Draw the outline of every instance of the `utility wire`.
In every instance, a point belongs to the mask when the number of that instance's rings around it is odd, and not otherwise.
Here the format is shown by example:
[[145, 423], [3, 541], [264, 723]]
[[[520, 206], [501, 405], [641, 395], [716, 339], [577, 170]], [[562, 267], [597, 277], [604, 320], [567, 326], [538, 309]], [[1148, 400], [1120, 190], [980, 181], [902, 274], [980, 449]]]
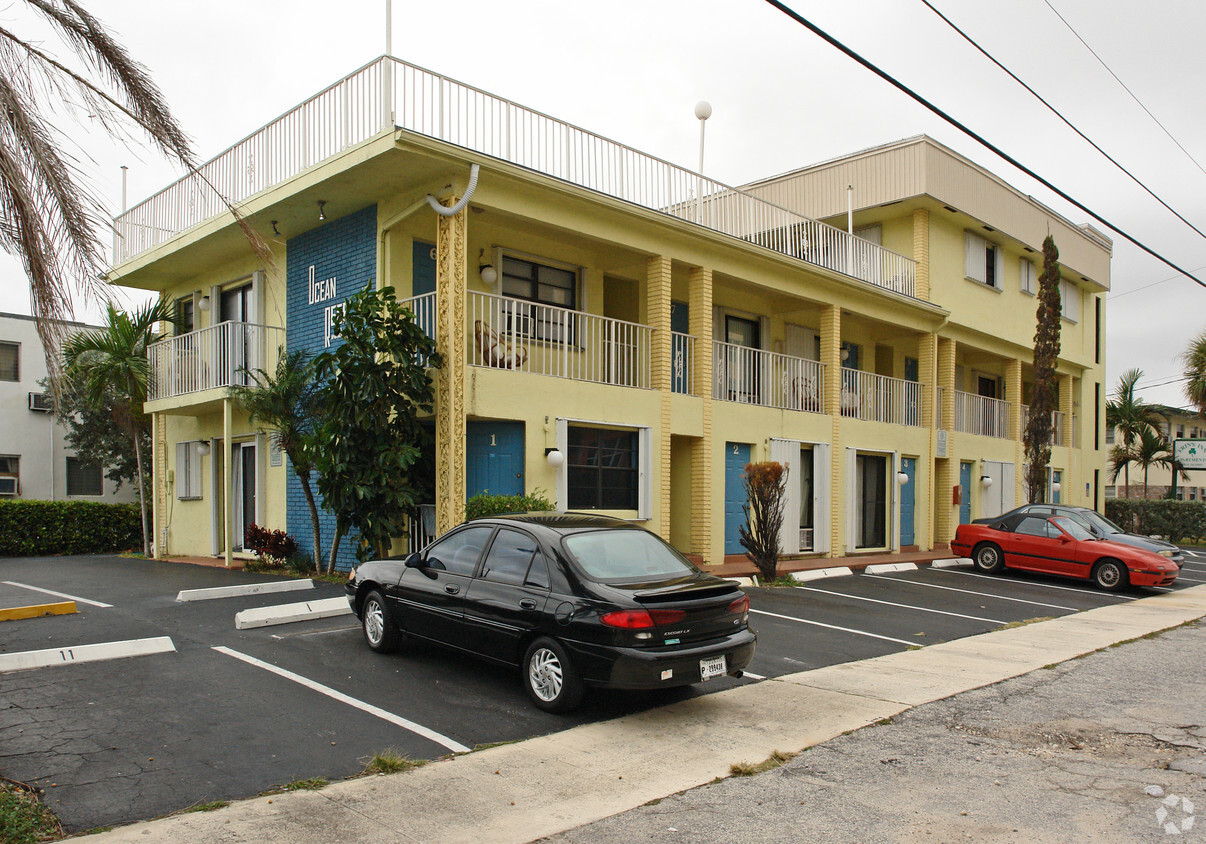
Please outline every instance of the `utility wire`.
[[[1133, 289], [1120, 292], [1112, 292], [1106, 295], [1106, 299], [1111, 301], [1118, 298], [1152, 287], [1175, 280], [1179, 280], [1183, 277], [1180, 273], [1173, 276], [1149, 283]], [[1206, 269], [1206, 265], [1193, 270], [1196, 272]]]
[[770, 4], [864, 67], [908, 96], [1024, 173], [1037, 181], [1074, 206], [1154, 258], [1190, 278], [1202, 287], [1206, 287], [1206, 283], [1136, 239], [1080, 202], [926, 99], [788, 7], [778, 0], [765, 0]]
[[1206, 170], [1143, 103], [1080, 35], [1054, 6], [1047, 0], [1043, 1], [1072, 33], [1135, 101], [1193, 163], [1201, 171], [1206, 175]]
[[1136, 176], [1068, 120], [1066, 117], [1030, 86], [1000, 62], [939, 10], [928, 0], [920, 1], [933, 12], [972, 46], [1036, 98], [1066, 125], [1170, 212], [1205, 239], [1206, 234], [1177, 211]]

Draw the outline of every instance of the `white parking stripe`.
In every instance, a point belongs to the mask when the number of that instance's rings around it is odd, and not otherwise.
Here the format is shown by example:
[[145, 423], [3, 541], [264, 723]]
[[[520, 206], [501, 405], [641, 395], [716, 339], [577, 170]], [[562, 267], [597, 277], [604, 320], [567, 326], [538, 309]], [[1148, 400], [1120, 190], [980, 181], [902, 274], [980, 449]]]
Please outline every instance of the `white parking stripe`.
[[893, 642], [910, 646], [915, 646], [919, 643], [890, 637], [859, 630], [799, 618], [750, 608], [749, 612], [791, 621], [850, 633]]
[[1030, 600], [998, 595], [953, 587], [942, 586], [935, 584], [901, 578], [888, 577], [876, 575], [862, 575], [866, 577], [888, 580], [892, 582], [956, 592], [968, 594], [995, 599], [1065, 610], [1069, 612], [1077, 612], [1075, 608]]
[[[1075, 592], [1079, 594], [1091, 595], [1104, 598], [1116, 598], [1122, 600], [1132, 601], [1137, 599], [1136, 597], [1111, 593], [1096, 592], [1088, 590], [1033, 581], [1024, 581], [1028, 585], [1058, 590]], [[992, 575], [948, 569], [940, 569], [944, 572], [993, 580], [1000, 580], [999, 575]]]
[[743, 672], [743, 677], [748, 678], [755, 680], [764, 680], [768, 679], [764, 676], [756, 674], [747, 670]]
[[111, 608], [112, 605], [79, 597], [26, 584], [4, 580], [4, 584], [55, 596], [102, 608]]
[[0, 673], [52, 666], [117, 659], [176, 651], [171, 638], [166, 636], [143, 639], [109, 642], [50, 649], [0, 654]]
[[1182, 575], [1178, 575], [1177, 582], [1202, 583], [1206, 583], [1206, 580], [1204, 580], [1186, 577]]
[[469, 752], [469, 748], [437, 732], [382, 709], [351, 697], [336, 690], [292, 672], [223, 646], [213, 646], [214, 650], [270, 672], [396, 725], [458, 753]]
[[851, 595], [808, 587], [793, 587], [805, 591], [817, 592], [838, 597], [864, 601], [898, 607], [913, 610], [938, 614], [997, 624], [1003, 624], [1008, 623], [1002, 620], [980, 617], [953, 612], [869, 598], [855, 595]]

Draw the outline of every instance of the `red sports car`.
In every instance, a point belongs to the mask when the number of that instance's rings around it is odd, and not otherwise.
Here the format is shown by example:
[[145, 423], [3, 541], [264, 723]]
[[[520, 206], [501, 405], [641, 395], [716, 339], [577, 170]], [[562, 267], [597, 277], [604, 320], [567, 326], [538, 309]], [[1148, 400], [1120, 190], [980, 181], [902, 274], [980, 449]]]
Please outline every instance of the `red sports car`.
[[1116, 591], [1129, 586], [1167, 586], [1175, 580], [1179, 572], [1177, 565], [1170, 559], [1144, 549], [1096, 538], [1080, 524], [1067, 516], [1044, 517], [1014, 512], [988, 524], [960, 524], [950, 548], [957, 554], [971, 558], [979, 571], [992, 573], [1009, 568], [1092, 580], [1100, 588], [1107, 591]]

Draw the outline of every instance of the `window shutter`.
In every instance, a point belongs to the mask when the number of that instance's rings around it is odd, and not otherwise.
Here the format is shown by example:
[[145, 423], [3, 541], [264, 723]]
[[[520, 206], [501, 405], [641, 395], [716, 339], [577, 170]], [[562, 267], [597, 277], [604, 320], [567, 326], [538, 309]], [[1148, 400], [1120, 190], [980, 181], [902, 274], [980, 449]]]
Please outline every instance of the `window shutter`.
[[970, 232], [965, 232], [965, 276], [970, 279], [982, 283], [986, 283], [986, 251], [987, 244], [984, 239]]
[[187, 443], [181, 442], [176, 444], [176, 467], [175, 478], [177, 498], [184, 499], [188, 497], [187, 481], [189, 468], [188, 463], [188, 454]]
[[[189, 496], [192, 498], [199, 498], [202, 496], [200, 463], [201, 457], [199, 449], [199, 443], [193, 443], [189, 449]], [[262, 499], [262, 496], [257, 495], [257, 502]]]
[[1036, 283], [1035, 264], [1026, 258], [1019, 258], [1019, 264], [1020, 286], [1022, 291], [1031, 294], [1035, 294], [1037, 288]]
[[[993, 245], [993, 254], [995, 263], [994, 270], [995, 287], [999, 289], [1003, 289], [1003, 254], [1004, 250], [999, 246]], [[986, 248], [991, 244], [985, 241]]]

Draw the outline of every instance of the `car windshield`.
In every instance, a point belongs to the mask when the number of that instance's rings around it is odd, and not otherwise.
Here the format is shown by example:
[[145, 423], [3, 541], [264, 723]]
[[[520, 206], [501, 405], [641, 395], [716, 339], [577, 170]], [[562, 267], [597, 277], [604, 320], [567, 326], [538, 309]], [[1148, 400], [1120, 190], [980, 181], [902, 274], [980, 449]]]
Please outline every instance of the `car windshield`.
[[1053, 517], [1050, 521], [1054, 522], [1067, 533], [1077, 540], [1091, 540], [1095, 538], [1086, 528], [1072, 518], [1065, 516]]
[[698, 571], [694, 566], [659, 538], [644, 531], [626, 530], [602, 530], [576, 533], [565, 537], [562, 543], [575, 562], [588, 577], [598, 580], [647, 580], [688, 575]]
[[1078, 513], [1083, 519], [1096, 527], [1105, 535], [1119, 534], [1124, 532], [1122, 529], [1095, 511], [1079, 511]]

